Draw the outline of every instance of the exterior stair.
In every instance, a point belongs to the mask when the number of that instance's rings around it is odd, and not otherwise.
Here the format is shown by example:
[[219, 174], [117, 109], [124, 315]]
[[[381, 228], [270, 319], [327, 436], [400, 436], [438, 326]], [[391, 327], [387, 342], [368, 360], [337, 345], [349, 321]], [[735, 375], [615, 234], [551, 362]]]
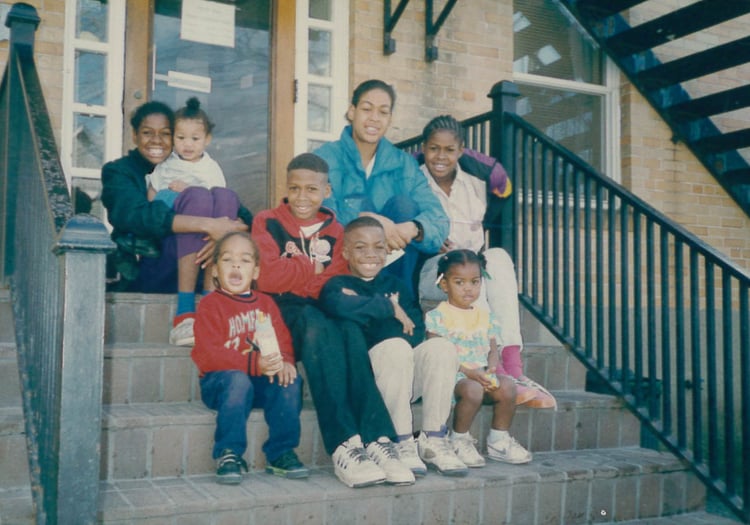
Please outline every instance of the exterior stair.
[[[352, 523], [559, 524], [594, 523], [734, 523], [728, 519], [704, 512], [706, 497], [704, 486], [673, 455], [639, 447], [640, 433], [638, 422], [615, 397], [585, 392], [585, 369], [529, 316], [524, 316], [526, 373], [552, 389], [560, 404], [557, 411], [519, 408], [510, 432], [535, 453], [530, 465], [514, 466], [491, 462], [483, 469], [473, 469], [467, 478], [448, 478], [432, 472], [409, 487], [380, 486], [364, 489], [348, 489], [335, 478], [330, 460], [323, 447], [309, 396], [302, 414], [302, 438], [298, 453], [313, 472], [308, 480], [284, 480], [263, 473], [265, 461], [260, 448], [268, 433], [261, 411], [252, 411], [248, 426], [249, 447], [246, 455], [251, 471], [240, 486], [221, 486], [213, 481], [214, 465], [210, 455], [214, 427], [213, 414], [201, 404], [197, 377], [187, 349], [166, 345], [167, 330], [174, 311], [173, 296], [114, 294], [107, 298], [107, 314], [99, 522], [109, 524], [161, 524]], [[0, 525], [33, 523], [15, 349], [7, 290], [0, 290]], [[471, 430], [482, 448], [489, 428], [491, 409], [485, 406]], [[415, 421], [420, 421], [420, 406], [415, 405]]]

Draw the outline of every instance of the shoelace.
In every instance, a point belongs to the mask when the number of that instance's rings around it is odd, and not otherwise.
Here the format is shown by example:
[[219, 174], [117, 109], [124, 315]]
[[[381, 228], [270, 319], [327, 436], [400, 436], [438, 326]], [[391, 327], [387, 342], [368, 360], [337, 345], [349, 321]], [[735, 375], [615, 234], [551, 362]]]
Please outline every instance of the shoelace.
[[452, 447], [450, 445], [446, 437], [432, 437], [431, 440], [441, 452], [449, 453], [453, 453]]
[[358, 463], [363, 463], [361, 462], [369, 461], [369, 457], [366, 452], [364, 448], [358, 447], [352, 447], [347, 450], [347, 454], [350, 458]]
[[241, 468], [248, 469], [245, 460], [235, 455], [225, 455], [219, 459], [219, 467], [223, 467], [226, 463], [233, 463], [238, 464]]
[[386, 455], [388, 459], [398, 459], [398, 454], [393, 443], [389, 441], [387, 442], [381, 442], [379, 441], [375, 443], [381, 451]]

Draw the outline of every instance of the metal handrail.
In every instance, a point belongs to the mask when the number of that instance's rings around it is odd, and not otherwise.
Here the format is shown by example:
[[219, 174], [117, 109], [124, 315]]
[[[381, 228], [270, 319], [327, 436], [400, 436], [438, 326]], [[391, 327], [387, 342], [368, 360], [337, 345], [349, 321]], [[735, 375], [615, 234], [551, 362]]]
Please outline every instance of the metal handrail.
[[6, 23], [11, 29], [8, 61], [0, 89], [0, 196], [0, 282], [10, 286], [31, 485], [36, 522], [66, 524], [95, 523], [98, 504], [103, 363], [105, 254], [114, 247], [102, 222], [89, 215], [73, 215], [72, 205], [33, 57], [33, 40], [40, 18], [32, 6], [18, 2], [8, 13]]
[[[492, 89], [493, 111], [463, 122], [470, 147], [499, 158], [511, 177], [514, 193], [501, 224], [486, 224], [487, 229], [509, 229], [503, 245], [514, 257], [518, 274], [520, 302], [556, 336], [588, 368], [592, 386], [598, 383], [608, 392], [623, 398], [627, 407], [640, 419], [646, 443], [657, 443], [688, 462], [697, 476], [724, 504], [745, 521], [750, 520], [750, 273], [611, 179], [595, 171], [592, 167], [514, 113], [517, 88], [510, 82], [501, 82]], [[414, 152], [419, 137], [397, 145]]]

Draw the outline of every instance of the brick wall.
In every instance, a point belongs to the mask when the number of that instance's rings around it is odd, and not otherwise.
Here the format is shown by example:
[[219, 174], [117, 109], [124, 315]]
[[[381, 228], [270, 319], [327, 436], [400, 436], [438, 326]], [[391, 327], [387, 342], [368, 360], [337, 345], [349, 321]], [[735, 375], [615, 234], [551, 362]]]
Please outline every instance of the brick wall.
[[[383, 2], [379, 0], [355, 0], [351, 2], [350, 59], [350, 83], [352, 87], [369, 78], [380, 78], [394, 85], [398, 94], [392, 127], [387, 137], [398, 140], [420, 134], [423, 127], [432, 117], [448, 112], [460, 120], [489, 110], [491, 102], [486, 96], [493, 84], [501, 80], [510, 78], [512, 69], [512, 2], [489, 0], [477, 0], [457, 3], [437, 35], [438, 59], [431, 63], [425, 62], [425, 14], [423, 2], [410, 2], [392, 34], [396, 42], [396, 52], [388, 57], [383, 54]], [[443, 3], [436, 2], [436, 9], [442, 8]]]
[[[65, 0], [25, 0], [23, 1], [35, 7], [41, 20], [35, 36], [35, 59], [52, 125], [58, 145], [60, 144], [63, 80], [63, 46], [65, 15]], [[7, 61], [8, 51], [8, 40], [0, 42], [0, 70], [4, 73]], [[1, 2], [8, 5], [16, 2]]]
[[[397, 102], [389, 138], [396, 141], [419, 134], [426, 121], [439, 114], [450, 113], [461, 119], [490, 110], [490, 100], [485, 96], [496, 82], [512, 78], [513, 40], [512, 21], [513, 13], [512, 0], [483, 0], [457, 4], [436, 37], [440, 57], [430, 64], [424, 60], [424, 3], [410, 2], [392, 34], [397, 46], [394, 55], [383, 56], [383, 3], [379, 0], [353, 0], [351, 4], [350, 63], [350, 87], [368, 78], [380, 78], [395, 85]], [[672, 133], [667, 126], [627, 81], [622, 81], [621, 96], [622, 181], [626, 187], [746, 268], [750, 270], [750, 220], [715, 181], [683, 144], [671, 142]], [[748, 21], [744, 17], [724, 25], [715, 33], [662, 46], [657, 50], [670, 60], [709, 46], [745, 35]], [[750, 65], [691, 83], [687, 86], [699, 96], [723, 87], [745, 84], [750, 80]], [[632, 12], [631, 21], [641, 23], [693, 2], [685, 0], [665, 0], [647, 3], [647, 8]], [[718, 124], [734, 130], [746, 126], [749, 119], [734, 111], [717, 120]]]

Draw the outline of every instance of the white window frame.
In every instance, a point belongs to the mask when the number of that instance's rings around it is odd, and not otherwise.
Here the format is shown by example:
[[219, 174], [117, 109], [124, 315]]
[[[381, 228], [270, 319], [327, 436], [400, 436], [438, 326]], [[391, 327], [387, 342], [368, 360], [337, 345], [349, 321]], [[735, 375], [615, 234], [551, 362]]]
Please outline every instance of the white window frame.
[[[331, 0], [332, 20], [327, 21], [309, 18], [309, 0], [296, 0], [296, 38], [295, 69], [296, 89], [294, 148], [295, 154], [308, 151], [308, 141], [330, 142], [339, 138], [343, 125], [336, 125], [348, 109], [349, 101], [348, 71], [349, 49], [349, 3], [338, 0]], [[308, 130], [308, 84], [324, 85], [331, 88], [331, 132], [321, 132]], [[308, 70], [308, 36], [310, 28], [329, 31], [331, 35], [331, 76], [327, 77], [310, 74]]]
[[606, 175], [616, 181], [621, 181], [620, 125], [621, 118], [620, 111], [619, 69], [609, 58], [605, 56], [605, 66], [604, 85], [573, 81], [538, 75], [518, 72], [514, 72], [513, 79], [517, 84], [551, 88], [578, 93], [603, 97], [603, 117], [605, 121], [602, 126], [604, 137], [602, 137], [604, 152], [604, 170]]
[[[101, 169], [73, 167], [74, 119], [75, 114], [86, 114], [106, 118], [104, 162], [121, 157], [123, 120], [122, 108], [124, 83], [124, 55], [126, 0], [108, 0], [108, 41], [103, 43], [76, 38], [76, 28], [77, 0], [66, 2], [63, 65], [64, 69], [63, 84], [61, 146], [61, 160], [67, 181], [70, 186], [73, 178], [100, 179]], [[79, 50], [104, 54], [107, 60], [106, 83], [106, 99], [104, 105], [89, 105], [75, 102], [75, 53]]]

